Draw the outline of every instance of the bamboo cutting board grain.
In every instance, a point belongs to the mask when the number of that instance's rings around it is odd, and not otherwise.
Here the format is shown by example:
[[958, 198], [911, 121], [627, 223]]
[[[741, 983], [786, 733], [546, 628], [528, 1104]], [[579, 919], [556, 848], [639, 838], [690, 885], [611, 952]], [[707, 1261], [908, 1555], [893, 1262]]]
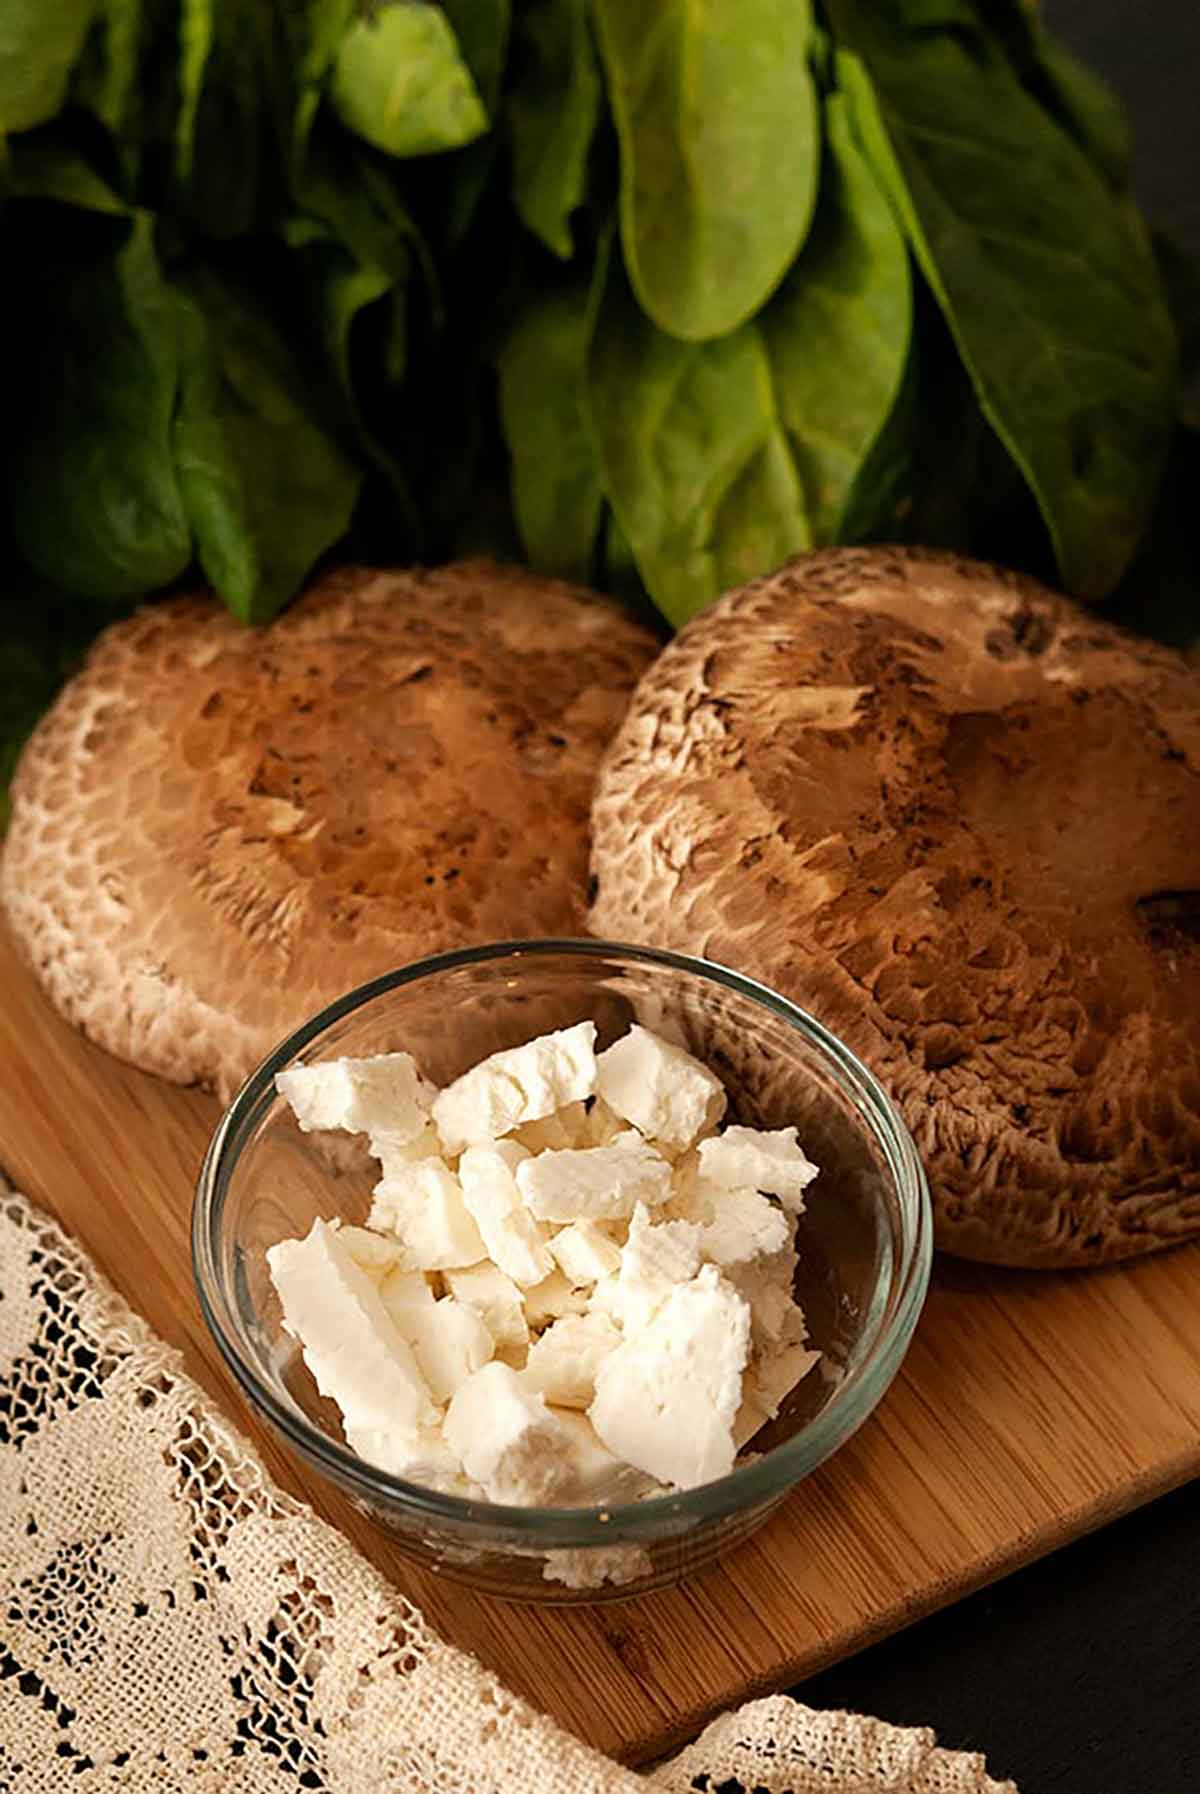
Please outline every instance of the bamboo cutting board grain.
[[510, 1685], [591, 1743], [633, 1761], [657, 1755], [731, 1700], [780, 1688], [1200, 1472], [1200, 1246], [1188, 1246], [1130, 1267], [1061, 1276], [941, 1264], [903, 1373], [871, 1422], [730, 1558], [673, 1591], [601, 1607], [535, 1611], [501, 1604], [409, 1567], [386, 1538], [335, 1494], [289, 1462], [247, 1412], [204, 1328], [191, 1283], [187, 1233], [193, 1182], [217, 1109], [211, 1098], [167, 1086], [115, 1062], [60, 1023], [0, 937], [0, 1160], [14, 1182], [84, 1241], [106, 1274], [158, 1332], [183, 1350], [192, 1373], [256, 1439], [274, 1475], [344, 1529], [450, 1640], [472, 1651]]

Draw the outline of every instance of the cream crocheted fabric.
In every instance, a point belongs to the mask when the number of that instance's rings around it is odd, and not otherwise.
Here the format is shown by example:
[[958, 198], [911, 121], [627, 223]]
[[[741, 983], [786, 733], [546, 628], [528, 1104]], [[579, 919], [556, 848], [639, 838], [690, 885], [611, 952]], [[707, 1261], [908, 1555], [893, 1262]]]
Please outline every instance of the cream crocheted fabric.
[[756, 1702], [711, 1724], [696, 1743], [646, 1776], [633, 1773], [579, 1743], [506, 1690], [473, 1659], [434, 1636], [418, 1611], [323, 1521], [273, 1486], [255, 1452], [183, 1372], [180, 1362], [106, 1284], [81, 1249], [24, 1199], [0, 1189], [0, 1794], [89, 1794], [92, 1789], [237, 1791], [249, 1794], [640, 1794], [732, 1785], [787, 1794], [1016, 1794], [987, 1777], [981, 1759], [939, 1750], [930, 1735], [844, 1714], [817, 1714], [783, 1697]]

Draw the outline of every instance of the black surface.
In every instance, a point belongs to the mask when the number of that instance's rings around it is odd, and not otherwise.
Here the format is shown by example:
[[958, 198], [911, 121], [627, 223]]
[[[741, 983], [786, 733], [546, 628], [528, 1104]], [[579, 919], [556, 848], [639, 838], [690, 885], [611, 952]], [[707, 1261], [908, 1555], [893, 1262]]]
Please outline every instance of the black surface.
[[897, 1724], [931, 1726], [946, 1746], [984, 1752], [992, 1775], [1013, 1777], [1024, 1794], [1196, 1794], [1200, 1787], [1200, 1485], [1192, 1484], [817, 1677], [794, 1692], [814, 1707], [864, 1711]]
[[[1192, 1484], [797, 1688], [796, 1694], [819, 1708], [847, 1707], [898, 1723], [931, 1726], [943, 1744], [985, 1752], [992, 1775], [1016, 1778], [1023, 1794], [1200, 1794], [1200, 1484]], [[1200, 0], [1138, 5], [1126, 0], [1043, 0], [1047, 22], [1118, 89], [1133, 119], [1136, 189], [1151, 220], [1200, 257]]]

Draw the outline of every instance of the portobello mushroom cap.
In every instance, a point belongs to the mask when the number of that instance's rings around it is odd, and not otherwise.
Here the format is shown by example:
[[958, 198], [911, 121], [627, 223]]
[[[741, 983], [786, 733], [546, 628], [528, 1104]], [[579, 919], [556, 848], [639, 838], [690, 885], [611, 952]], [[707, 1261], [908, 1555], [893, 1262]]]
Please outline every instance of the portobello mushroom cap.
[[108, 628], [28, 742], [13, 784], [11, 822], [0, 868], [0, 896], [18, 945], [62, 1014], [115, 1054], [175, 1081], [213, 1084], [226, 1097], [283, 1036], [349, 987], [430, 953], [499, 938], [581, 933], [586, 909], [589, 804], [597, 761], [658, 641], [612, 601], [515, 569], [479, 562], [426, 571], [341, 570], [327, 574], [267, 629], [245, 629], [209, 596], [159, 602]]
[[930, 1174], [940, 1246], [963, 1256], [1019, 1266], [1075, 1266], [1145, 1253], [1200, 1231], [1200, 681], [1183, 656], [1124, 632], [1022, 576], [933, 551], [883, 549], [822, 551], [727, 595], [685, 629], [645, 674], [601, 769], [593, 811], [594, 931], [706, 955], [749, 973], [810, 1009], [876, 1070], [902, 1111]]

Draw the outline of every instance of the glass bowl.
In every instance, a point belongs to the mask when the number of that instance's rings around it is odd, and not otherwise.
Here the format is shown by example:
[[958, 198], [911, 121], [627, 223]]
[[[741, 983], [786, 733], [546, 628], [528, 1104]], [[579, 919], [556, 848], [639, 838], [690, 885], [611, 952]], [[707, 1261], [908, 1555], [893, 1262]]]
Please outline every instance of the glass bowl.
[[[681, 1578], [743, 1539], [868, 1418], [898, 1370], [925, 1298], [931, 1255], [932, 1217], [922, 1166], [898, 1113], [867, 1068], [815, 1019], [771, 991], [726, 968], [672, 953], [597, 941], [548, 940], [503, 943], [433, 957], [365, 984], [323, 1010], [279, 1046], [248, 1080], [216, 1128], [202, 1168], [193, 1213], [193, 1268], [203, 1312], [223, 1357], [247, 1397], [290, 1447], [389, 1531], [411, 1556], [484, 1592], [524, 1601], [588, 1600], [640, 1592]], [[275, 1088], [275, 1073], [294, 1063], [407, 1049], [436, 1084], [444, 1084], [491, 1052], [590, 1017], [597, 1023], [599, 1049], [636, 1021], [686, 1046], [719, 1074], [729, 1094], [729, 1119], [763, 1127], [799, 1126], [801, 1145], [820, 1168], [799, 1226], [796, 1292], [823, 1360], [792, 1392], [775, 1421], [749, 1444], [731, 1475], [689, 1491], [599, 1509], [527, 1508], [469, 1500], [411, 1484], [363, 1461], [344, 1444], [337, 1407], [320, 1397], [282, 1320], [266, 1261], [266, 1250], [281, 1238], [305, 1234], [316, 1216], [363, 1223], [378, 1170], [357, 1136], [302, 1134]]]

